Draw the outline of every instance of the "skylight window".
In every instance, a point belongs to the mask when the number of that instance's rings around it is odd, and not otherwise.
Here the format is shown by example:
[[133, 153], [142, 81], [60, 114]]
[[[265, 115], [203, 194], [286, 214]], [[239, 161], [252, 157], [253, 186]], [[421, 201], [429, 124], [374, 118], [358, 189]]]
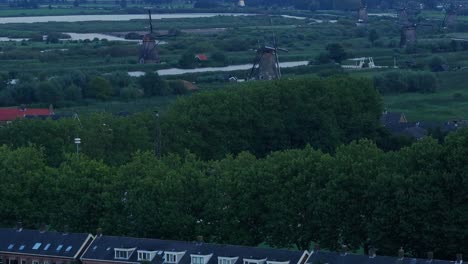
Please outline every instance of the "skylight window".
[[21, 245], [19, 248], [20, 252], [21, 251], [25, 248], [25, 245]]
[[68, 246], [66, 249], [66, 252], [69, 252], [72, 248], [72, 246]]
[[59, 245], [56, 249], [56, 251], [60, 251], [62, 249], [63, 245]]
[[43, 250], [46, 250], [44, 251], [48, 250], [51, 244], [49, 243], [46, 245], [45, 246]]
[[43, 244], [41, 243], [35, 243], [32, 249], [35, 250], [39, 249], [39, 247]]
[[8, 246], [8, 250], [9, 250], [13, 249], [14, 245], [15, 244], [11, 244]]

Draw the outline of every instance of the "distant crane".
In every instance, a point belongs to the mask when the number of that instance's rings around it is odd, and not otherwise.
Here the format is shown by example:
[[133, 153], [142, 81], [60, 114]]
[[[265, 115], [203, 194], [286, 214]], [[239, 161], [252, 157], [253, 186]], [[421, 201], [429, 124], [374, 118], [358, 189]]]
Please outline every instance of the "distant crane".
[[153, 32], [153, 28], [151, 14], [151, 10], [148, 10], [149, 22], [149, 29], [150, 29], [149, 33], [145, 34], [143, 37], [142, 44], [140, 50], [139, 57], [139, 61], [141, 64], [150, 63], [159, 63], [160, 61], [159, 53], [158, 49], [159, 41], [157, 42], [154, 36]]

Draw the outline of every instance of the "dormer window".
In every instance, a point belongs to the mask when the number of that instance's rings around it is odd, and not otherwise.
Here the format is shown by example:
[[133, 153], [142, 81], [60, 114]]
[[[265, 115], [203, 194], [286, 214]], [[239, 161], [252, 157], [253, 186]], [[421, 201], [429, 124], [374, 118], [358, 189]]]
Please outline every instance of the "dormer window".
[[185, 253], [185, 251], [181, 252], [166, 251], [164, 257], [165, 261], [163, 262], [168, 263], [178, 263], [182, 258]]
[[244, 262], [242, 263], [247, 264], [265, 264], [266, 260], [267, 259], [244, 259]]
[[218, 264], [235, 264], [238, 259], [238, 257], [218, 257]]
[[191, 264], [207, 264], [208, 262], [212, 256], [212, 254], [208, 255], [193, 255], [192, 253], [191, 258]]
[[288, 264], [291, 262], [289, 261], [267, 261], [267, 264]]
[[138, 250], [138, 261], [152, 261], [155, 256], [157, 252], [158, 251], [148, 251]]
[[135, 248], [126, 249], [124, 248], [115, 248], [115, 259], [123, 259], [128, 260], [132, 254], [134, 252]]

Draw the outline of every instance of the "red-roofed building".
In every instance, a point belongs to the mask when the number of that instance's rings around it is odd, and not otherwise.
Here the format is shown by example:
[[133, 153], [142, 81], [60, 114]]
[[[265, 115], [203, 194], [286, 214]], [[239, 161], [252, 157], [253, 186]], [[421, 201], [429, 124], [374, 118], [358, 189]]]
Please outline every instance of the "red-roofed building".
[[41, 117], [50, 116], [54, 114], [52, 109], [42, 108], [30, 108], [32, 109], [24, 108], [0, 108], [0, 122], [10, 122], [15, 120], [24, 118], [28, 116], [37, 117]]
[[208, 57], [204, 54], [198, 54], [195, 56], [195, 60], [196, 59], [201, 62], [206, 61], [208, 61]]

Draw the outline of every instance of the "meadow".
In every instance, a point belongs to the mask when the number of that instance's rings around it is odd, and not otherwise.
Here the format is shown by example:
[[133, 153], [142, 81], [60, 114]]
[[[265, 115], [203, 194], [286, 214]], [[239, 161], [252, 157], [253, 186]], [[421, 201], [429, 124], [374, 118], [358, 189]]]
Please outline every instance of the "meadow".
[[[275, 38], [279, 46], [289, 50], [279, 54], [280, 61], [311, 61], [311, 66], [283, 70], [285, 78], [300, 76], [325, 76], [340, 74], [370, 78], [383, 72], [392, 70], [395, 62], [400, 69], [414, 71], [430, 71], [429, 64], [432, 57], [440, 57], [452, 70], [444, 73], [437, 73], [438, 90], [429, 94], [387, 94], [383, 96], [386, 110], [405, 112], [410, 120], [430, 119], [445, 120], [456, 117], [467, 118], [467, 89], [461, 85], [465, 74], [463, 68], [468, 66], [468, 52], [464, 43], [451, 41], [455, 37], [463, 37], [467, 34], [454, 29], [449, 31], [418, 29], [419, 42], [415, 49], [399, 49], [399, 29], [392, 18], [372, 18], [367, 28], [355, 27], [353, 18], [339, 11], [329, 16], [323, 12], [307, 13], [308, 19], [298, 19], [276, 16], [270, 17], [262, 15], [242, 16], [221, 16], [205, 18], [154, 20], [154, 27], [160, 39], [168, 43], [159, 47], [162, 64], [138, 64], [139, 46], [133, 42], [116, 42], [101, 40], [92, 40], [43, 42], [41, 38], [42, 34], [60, 34], [64, 32], [85, 33], [102, 33], [122, 36], [130, 32], [145, 33], [148, 29], [148, 20], [75, 22], [61, 23], [56, 22], [25, 24], [0, 24], [0, 37], [32, 38], [32, 41], [14, 42], [0, 42], [0, 72], [15, 76], [24, 73], [53, 77], [75, 71], [83, 71], [94, 74], [106, 74], [117, 71], [153, 71], [161, 69], [179, 67], [184, 54], [204, 53], [210, 57], [215, 54], [219, 59], [193, 65], [189, 67], [222, 66], [251, 63], [255, 56], [255, 49], [261, 45], [272, 45]], [[133, 112], [152, 107], [163, 109], [176, 97], [156, 97], [127, 102], [116, 101], [100, 102], [83, 102], [81, 106], [62, 104], [64, 112], [70, 111], [85, 112], [97, 111], [116, 112], [126, 111]], [[373, 57], [376, 65], [388, 67], [383, 69], [356, 71], [343, 71], [333, 63], [322, 65], [317, 60], [318, 56], [327, 52], [326, 47], [332, 43], [340, 43], [349, 58], [362, 57]], [[228, 73], [207, 73], [165, 77], [169, 79], [185, 79], [195, 83], [202, 89], [218, 89], [225, 86], [226, 75], [246, 78], [247, 70]], [[73, 14], [79, 12], [120, 14], [129, 10], [97, 9], [81, 7], [77, 9], [58, 8], [54, 9], [22, 10], [28, 15], [65, 14]], [[317, 23], [314, 18], [339, 18], [337, 23]], [[15, 15], [21, 10], [0, 10], [0, 16]], [[373, 29], [379, 37], [373, 41], [369, 41], [369, 33]], [[351, 64], [354, 62], [343, 60], [342, 64]], [[155, 12], [168, 12], [162, 9]], [[429, 16], [437, 15], [431, 12]]]

